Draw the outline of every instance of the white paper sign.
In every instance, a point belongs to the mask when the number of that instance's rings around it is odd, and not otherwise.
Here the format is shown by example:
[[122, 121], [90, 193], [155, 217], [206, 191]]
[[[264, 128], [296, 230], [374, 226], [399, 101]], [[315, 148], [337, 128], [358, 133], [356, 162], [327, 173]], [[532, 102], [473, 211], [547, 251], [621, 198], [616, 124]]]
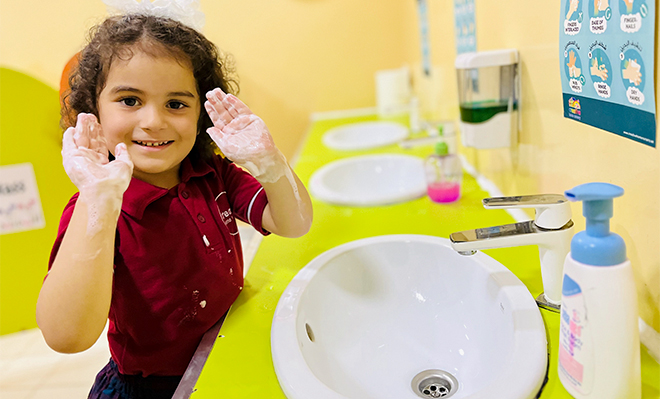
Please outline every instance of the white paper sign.
[[45, 227], [45, 220], [41, 204], [36, 180], [33, 167], [31, 163], [23, 163], [14, 165], [0, 166], [0, 234], [6, 234], [23, 231], [38, 229]]

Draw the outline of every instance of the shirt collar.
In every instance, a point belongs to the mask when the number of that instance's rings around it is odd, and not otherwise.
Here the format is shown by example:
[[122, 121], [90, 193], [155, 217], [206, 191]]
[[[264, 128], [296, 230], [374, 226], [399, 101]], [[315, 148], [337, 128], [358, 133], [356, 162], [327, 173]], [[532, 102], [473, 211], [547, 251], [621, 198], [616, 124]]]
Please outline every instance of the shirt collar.
[[133, 177], [128, 187], [123, 196], [122, 210], [137, 219], [141, 219], [146, 208], [150, 204], [166, 195], [169, 191], [178, 192], [176, 189], [180, 184], [186, 184], [193, 178], [204, 176], [211, 173], [216, 174], [215, 170], [207, 163], [201, 160], [192, 161], [188, 156], [182, 161], [180, 170], [181, 176], [181, 183], [170, 190], [156, 186]]

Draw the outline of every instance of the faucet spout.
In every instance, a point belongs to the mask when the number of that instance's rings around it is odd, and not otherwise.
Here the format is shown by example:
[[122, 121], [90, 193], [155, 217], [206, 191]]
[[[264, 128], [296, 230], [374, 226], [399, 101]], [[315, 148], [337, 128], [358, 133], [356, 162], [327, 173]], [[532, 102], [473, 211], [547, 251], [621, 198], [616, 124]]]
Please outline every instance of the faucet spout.
[[573, 235], [574, 225], [571, 219], [558, 229], [545, 229], [536, 225], [532, 219], [530, 221], [452, 233], [450, 237], [452, 248], [463, 255], [472, 251], [487, 249], [531, 245], [538, 245], [541, 264], [541, 269], [545, 298], [549, 304], [557, 306], [561, 301], [561, 293], [563, 274], [563, 266], [566, 256], [570, 250], [570, 242]]
[[525, 245], [537, 244], [535, 235], [542, 231], [530, 220], [525, 222], [464, 231], [453, 233], [450, 236], [453, 248], [458, 251], [465, 250], [476, 250]]

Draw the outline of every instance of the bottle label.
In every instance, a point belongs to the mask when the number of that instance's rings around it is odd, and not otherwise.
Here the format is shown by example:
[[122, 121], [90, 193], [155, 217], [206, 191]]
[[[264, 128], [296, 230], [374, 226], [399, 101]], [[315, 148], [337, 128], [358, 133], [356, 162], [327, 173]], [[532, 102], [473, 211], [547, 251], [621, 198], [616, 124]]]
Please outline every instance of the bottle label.
[[568, 352], [562, 344], [559, 350], [559, 358], [560, 366], [567, 375], [571, 378], [572, 382], [576, 385], [582, 385], [583, 379], [583, 373], [584, 369], [583, 365], [573, 358], [574, 354]]
[[575, 389], [584, 394], [588, 394], [591, 390], [593, 377], [590, 369], [585, 370], [585, 364], [590, 364], [591, 358], [591, 349], [588, 341], [587, 314], [581, 287], [566, 274], [563, 281], [561, 312], [559, 356], [559, 370]]

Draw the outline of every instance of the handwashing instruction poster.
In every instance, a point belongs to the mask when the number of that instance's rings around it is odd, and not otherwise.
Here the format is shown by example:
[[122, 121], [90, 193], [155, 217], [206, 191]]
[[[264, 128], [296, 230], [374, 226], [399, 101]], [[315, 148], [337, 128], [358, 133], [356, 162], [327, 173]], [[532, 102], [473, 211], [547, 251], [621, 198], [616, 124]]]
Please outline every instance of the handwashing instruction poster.
[[467, 52], [476, 52], [476, 34], [475, 11], [475, 4], [474, 0], [454, 0], [455, 33], [457, 54], [461, 54]]
[[428, 10], [427, 0], [417, 0], [418, 6], [418, 10], [420, 33], [421, 47], [423, 71], [426, 76], [430, 76], [431, 72], [431, 61], [429, 39]]
[[655, 84], [654, 80], [655, 62], [655, 0], [561, 0], [559, 49], [564, 113], [566, 117], [613, 133], [656, 148]]

